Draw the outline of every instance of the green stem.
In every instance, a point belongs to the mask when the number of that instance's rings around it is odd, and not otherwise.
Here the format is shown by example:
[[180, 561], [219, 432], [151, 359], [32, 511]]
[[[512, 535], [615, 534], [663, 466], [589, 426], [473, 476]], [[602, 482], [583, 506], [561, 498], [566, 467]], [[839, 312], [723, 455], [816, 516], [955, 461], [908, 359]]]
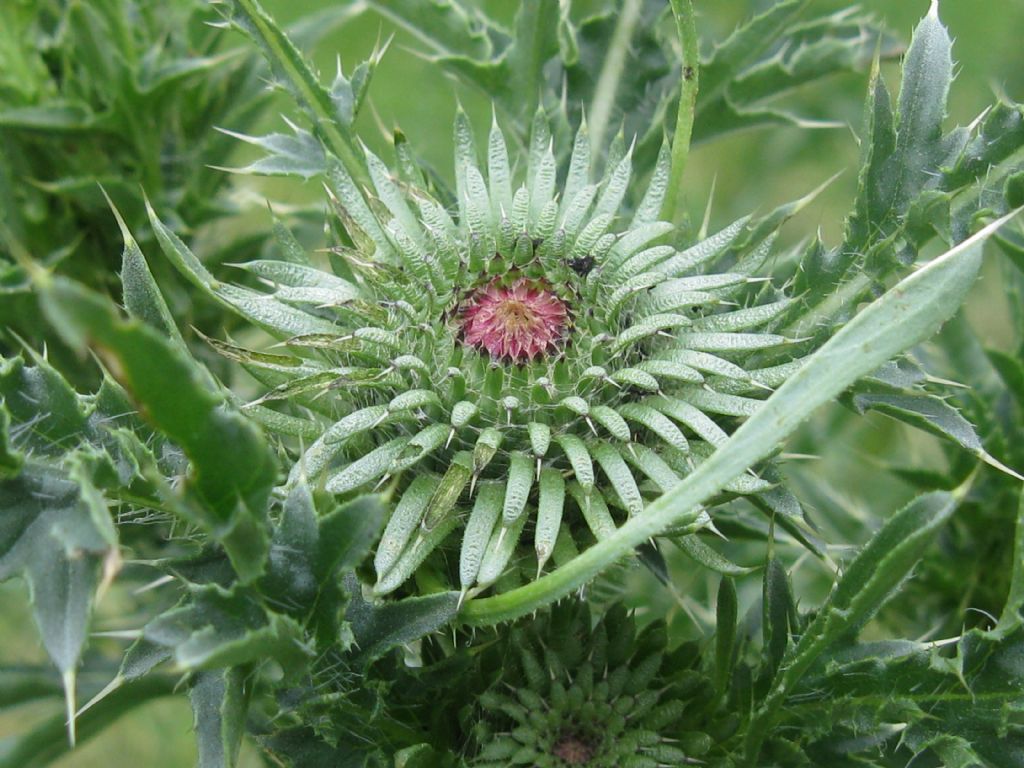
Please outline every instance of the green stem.
[[351, 140], [339, 128], [328, 93], [303, 60], [299, 51], [256, 0], [233, 0], [234, 5], [250, 26], [245, 30], [263, 49], [273, 68], [277, 67], [283, 72], [298, 99], [309, 111], [327, 146], [340, 160], [353, 179], [360, 185], [369, 186], [369, 177], [364, 163]]
[[639, 20], [642, 4], [641, 0], [625, 0], [596, 85], [590, 110], [589, 123], [592, 145], [600, 149], [604, 147], [605, 135], [615, 102], [635, 28]]
[[678, 222], [682, 215], [679, 202], [682, 189], [683, 177], [688, 158], [698, 91], [699, 71], [699, 49], [692, 0], [671, 0], [672, 9], [677, 23], [677, 30], [682, 50], [680, 99], [672, 146], [670, 179], [660, 218], [674, 223]]

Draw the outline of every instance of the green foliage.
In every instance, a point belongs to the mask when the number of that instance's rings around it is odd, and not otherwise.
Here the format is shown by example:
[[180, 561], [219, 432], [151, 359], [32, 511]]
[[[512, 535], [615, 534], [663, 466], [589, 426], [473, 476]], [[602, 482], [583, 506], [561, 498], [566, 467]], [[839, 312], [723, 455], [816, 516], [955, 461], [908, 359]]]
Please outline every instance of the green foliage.
[[[1, 278], [9, 340], [24, 350], [0, 356], [0, 580], [24, 579], [52, 674], [30, 665], [0, 673], [0, 708], [41, 707], [47, 718], [0, 742], [0, 766], [44, 766], [145, 702], [180, 692], [191, 702], [200, 767], [241, 766], [246, 739], [281, 766], [629, 765], [1019, 765], [1024, 743], [1024, 504], [1018, 472], [1024, 465], [1024, 278], [1020, 224], [1024, 110], [1004, 99], [964, 129], [944, 127], [954, 68], [951, 40], [933, 5], [905, 49], [898, 99], [889, 96], [880, 62], [900, 50], [895, 37], [867, 14], [794, 0], [771, 3], [716, 42], [687, 2], [525, 2], [507, 10], [453, 1], [356, 2], [284, 30], [256, 0], [171, 4], [161, 13], [136, 0], [77, 3], [20, 0], [0, 10]], [[821, 191], [712, 230], [688, 224], [679, 190], [691, 144], [766, 125], [805, 127], [799, 93], [828, 77], [871, 68], [856, 194], [838, 246], [816, 239], [791, 248], [784, 229]], [[426, 63], [486, 96], [493, 113], [485, 139], [462, 108], [455, 114], [453, 184], [419, 160], [431, 127], [393, 134], [393, 159], [362, 143], [387, 44], [325, 81], [305, 49], [335, 22], [356, 23], [369, 12], [409, 35]], [[872, 413], [931, 453], [875, 462], [873, 482], [899, 484], [902, 502], [872, 488], [858, 507], [834, 478], [793, 470], [781, 448], [794, 436], [812, 452], [852, 463], [857, 446], [835, 424], [873, 424]], [[327, 226], [315, 237], [289, 204], [247, 245], [241, 213], [227, 202], [226, 168], [246, 190], [251, 177], [322, 184]], [[1008, 323], [997, 349], [960, 309], [977, 276], [997, 270]], [[275, 89], [294, 107], [285, 132], [270, 132], [255, 119]], [[822, 406], [839, 399], [825, 430], [801, 429]], [[113, 632], [96, 623], [112, 594], [119, 603]], [[982, 265], [989, 239], [1009, 256], [998, 265]], [[119, 286], [106, 264], [122, 242]]]
[[[10, 330], [41, 345], [43, 329], [35, 320], [39, 310], [27, 276], [16, 257], [20, 252], [104, 292], [117, 293], [116, 232], [110, 228], [104, 193], [114, 197], [143, 246], [151, 242], [138, 192], [141, 185], [178, 230], [198, 227], [241, 213], [229, 196], [229, 177], [219, 170], [235, 152], [235, 138], [216, 129], [257, 121], [271, 101], [257, 53], [227, 46], [224, 33], [211, 27], [218, 17], [199, 0], [175, 0], [159, 7], [136, 0], [106, 0], [84, 3], [61, 0], [13, 0], [0, 11], [0, 297], [0, 322]], [[328, 12], [301, 22], [292, 31], [310, 45], [339, 21], [343, 14]], [[224, 261], [240, 243], [231, 239], [214, 261]], [[57, 343], [54, 356], [70, 369], [64, 349]], [[176, 291], [171, 297], [180, 308], [190, 300]], [[8, 351], [9, 334], [0, 341]]]
[[[87, 409], [55, 369], [38, 357], [30, 367], [19, 357], [0, 360], [0, 381], [5, 439], [7, 455], [12, 459], [0, 481], [0, 498], [4, 512], [0, 581], [22, 574], [31, 590], [35, 618], [48, 653], [63, 678], [69, 715], [74, 712], [76, 672], [86, 639], [94, 597], [102, 579], [109, 581], [119, 568], [118, 540], [99, 485], [114, 470], [103, 451], [90, 444]], [[68, 731], [74, 740], [73, 719]]]
[[[830, 250], [812, 246], [805, 255], [796, 284], [805, 290], [807, 302], [818, 307], [797, 323], [802, 333], [827, 332], [828, 322], [847, 315], [850, 307], [877, 285], [914, 262], [924, 245], [937, 236], [947, 243], [959, 242], [986, 216], [1003, 213], [1012, 208], [1002, 192], [1000, 180], [1020, 170], [1019, 133], [1020, 106], [1000, 103], [969, 128], [957, 128], [943, 135], [946, 104], [952, 77], [951, 39], [939, 20], [935, 4], [918, 26], [905, 58], [897, 112], [893, 113], [891, 98], [876, 65], [869, 88], [861, 146], [862, 157], [857, 200], [848, 220], [843, 244]], [[1000, 125], [1000, 141], [993, 141], [989, 120]]]
[[[155, 330], [137, 321], [122, 321], [107, 303], [70, 282], [58, 280], [42, 289], [42, 304], [54, 326], [72, 343], [80, 344], [87, 340], [102, 352], [134, 399], [144, 406], [147, 419], [172, 441], [178, 443], [191, 462], [199, 501], [194, 506], [186, 501], [179, 506], [180, 513], [190, 522], [199, 525], [223, 543], [242, 579], [249, 580], [260, 573], [267, 550], [265, 510], [274, 473], [274, 459], [256, 429], [231, 408], [224, 408], [224, 397], [209, 393], [209, 377], [163, 339]], [[230, 453], [220, 449], [222, 439], [232, 444]]]

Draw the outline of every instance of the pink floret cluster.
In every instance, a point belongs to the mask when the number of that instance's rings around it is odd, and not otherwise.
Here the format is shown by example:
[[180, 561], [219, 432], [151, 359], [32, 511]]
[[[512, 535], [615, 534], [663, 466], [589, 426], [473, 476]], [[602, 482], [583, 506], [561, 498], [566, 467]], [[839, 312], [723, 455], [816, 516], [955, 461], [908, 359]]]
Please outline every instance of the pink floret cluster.
[[520, 277], [510, 284], [502, 284], [502, 278], [498, 278], [473, 292], [463, 304], [461, 312], [463, 343], [486, 350], [493, 359], [507, 359], [517, 362], [530, 361], [557, 348], [565, 334], [569, 318], [566, 305], [543, 282]]

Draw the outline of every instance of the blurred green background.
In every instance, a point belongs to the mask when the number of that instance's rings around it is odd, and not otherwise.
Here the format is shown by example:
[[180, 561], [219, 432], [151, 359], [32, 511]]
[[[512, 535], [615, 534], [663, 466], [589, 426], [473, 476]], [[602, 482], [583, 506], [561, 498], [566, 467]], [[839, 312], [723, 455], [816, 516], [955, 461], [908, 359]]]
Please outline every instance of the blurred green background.
[[[694, 149], [688, 171], [687, 204], [693, 219], [700, 221], [713, 186], [712, 229], [753, 210], [764, 210], [805, 193], [839, 171], [845, 171], [825, 193], [786, 227], [791, 243], [820, 230], [827, 242], [836, 242], [855, 189], [861, 102], [868, 75], [838, 77], [795, 98], [795, 110], [808, 117], [838, 121], [849, 127], [806, 131], [789, 127], [736, 134]], [[382, 40], [396, 36], [373, 81], [367, 108], [359, 119], [360, 136], [376, 150], [386, 153], [391, 129], [400, 125], [418, 152], [445, 175], [450, 175], [451, 123], [457, 99], [483, 130], [491, 111], [481, 94], [460, 88], [416, 55], [416, 41], [384, 20], [369, 13], [348, 23], [319, 45], [315, 58], [323, 72], [332, 72], [337, 55], [348, 72]], [[837, 407], [819, 415], [789, 447], [798, 453], [809, 435], [827, 433], [834, 449], [825, 458], [790, 463], [790, 476], [813, 494], [816, 479], [827, 477], [837, 493], [834, 499], [815, 499], [812, 507], [829, 540], [842, 542], [857, 536], [857, 526], [844, 527], [844, 516], [862, 520], [892, 512], [908, 498], [910, 489], [880, 475], [878, 461], [895, 457], [909, 465], [942, 460], [932, 439], [897, 427], [880, 416], [856, 418]], [[968, 124], [1000, 92], [1017, 101], [1024, 100], [1024, 0], [944, 0], [939, 12], [954, 38], [959, 73], [952, 95], [950, 123]], [[183, 695], [144, 707], [57, 764], [66, 768], [105, 768], [113, 762], [150, 768], [177, 768], [195, 763], [190, 710]], [[674, 567], [677, 580], [672, 593], [652, 584], [642, 572], [628, 573], [622, 588], [630, 595], [643, 595], [654, 612], [667, 611], [676, 623], [707, 626], [706, 599], [715, 581], [695, 568]], [[22, 584], [0, 584], [0, 665], [45, 661], [34, 632]], [[998, 261], [991, 259], [967, 311], [997, 347], [1007, 323], [998, 288]], [[738, 21], [766, 3], [743, 0], [696, 0], [704, 43], [726, 36]], [[877, 14], [905, 42], [929, 0], [865, 0], [861, 5]], [[240, 180], [237, 191], [253, 201], [253, 216], [266, 216], [259, 198], [311, 200], [319, 196], [318, 184], [296, 185]], [[99, 630], [136, 629], [143, 617], [123, 614], [115, 589], [99, 607], [96, 625]], [[797, 596], [804, 605], [813, 604], [829, 585], [826, 574], [808, 557], [796, 568], [809, 570], [807, 578], [798, 579]], [[330, 4], [322, 0], [266, 0], [267, 9], [286, 22]], [[51, 713], [51, 709], [0, 715], [0, 737]], [[230, 125], [223, 127], [253, 133], [282, 127], [272, 111], [264, 126]], [[488, 0], [484, 3], [490, 12], [511, 17], [515, 4], [504, 0]], [[124, 641], [103, 639], [92, 650], [116, 653]], [[745, 601], [749, 606], [760, 587], [756, 578], [746, 585]], [[253, 749], [247, 747], [242, 766], [263, 765]], [[896, 63], [883, 68], [890, 86], [899, 81]], [[849, 4], [815, 0], [815, 5], [842, 8]]]

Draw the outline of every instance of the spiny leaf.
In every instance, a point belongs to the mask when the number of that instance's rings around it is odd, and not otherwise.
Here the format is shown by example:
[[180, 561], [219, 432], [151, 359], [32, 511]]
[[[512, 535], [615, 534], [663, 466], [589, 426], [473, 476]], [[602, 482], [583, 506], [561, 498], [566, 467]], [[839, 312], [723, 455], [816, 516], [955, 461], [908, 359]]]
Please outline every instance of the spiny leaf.
[[672, 468], [656, 451], [641, 443], [630, 443], [620, 447], [620, 454], [627, 462], [635, 467], [653, 482], [661, 492], [666, 492], [675, 486], [681, 478]]
[[44, 465], [27, 462], [16, 477], [0, 480], [0, 505], [5, 511], [5, 523], [0, 546], [0, 582], [21, 573], [29, 584], [33, 600], [33, 613], [44, 647], [61, 674], [67, 705], [69, 742], [75, 743], [75, 682], [79, 658], [84, 647], [94, 598], [104, 560], [116, 557], [116, 536], [104, 500], [83, 471], [77, 471], [72, 475]]
[[596, 442], [590, 446], [590, 451], [604, 472], [616, 493], [622, 501], [630, 515], [636, 515], [643, 511], [644, 502], [631, 471], [619, 453], [609, 444], [602, 442]]
[[429, 532], [442, 521], [453, 517], [453, 511], [463, 491], [470, 481], [473, 473], [472, 457], [468, 451], [459, 451], [452, 459], [451, 463], [446, 471], [428, 503], [421, 526], [424, 532]]
[[503, 523], [506, 527], [511, 525], [522, 516], [531, 490], [534, 478], [533, 462], [530, 457], [523, 453], [516, 452], [511, 455], [508, 476], [503, 505]]
[[377, 549], [374, 564], [378, 579], [382, 578], [395, 564], [405, 549], [410, 539], [418, 528], [427, 505], [438, 485], [439, 478], [429, 475], [418, 475], [406, 490], [389, 519]]
[[384, 596], [394, 591], [409, 579], [430, 555], [461, 522], [457, 515], [449, 515], [440, 519], [433, 527], [427, 530], [421, 525], [393, 567], [382, 576], [373, 587], [373, 595]]
[[303, 478], [316, 478], [344, 448], [347, 440], [382, 423], [389, 414], [387, 406], [377, 405], [358, 410], [346, 416], [325, 430], [297, 461], [289, 474], [288, 485], [295, 486]]
[[185, 344], [163, 296], [153, 277], [145, 258], [120, 213], [108, 198], [109, 203], [124, 241], [124, 249], [122, 255], [121, 277], [124, 306], [128, 313], [142, 320], [166, 336], [180, 350], [185, 350]]
[[[887, 58], [899, 52], [899, 44], [869, 16], [849, 8], [796, 23], [785, 15], [809, 7], [806, 3], [778, 3], [735, 33], [702, 69], [702, 90], [704, 98], [698, 99], [698, 117], [694, 125], [695, 140], [702, 141], [728, 131], [774, 124], [788, 124], [803, 127], [835, 127], [835, 123], [806, 119], [773, 105], [782, 97], [804, 85], [841, 72], [864, 70], [875, 52]], [[710, 86], [703, 81], [713, 79]]]
[[675, 339], [678, 346], [685, 349], [707, 352], [729, 352], [750, 351], [774, 347], [788, 343], [788, 338], [775, 334], [712, 333], [708, 332], [687, 332], [676, 334]]
[[527, 519], [527, 515], [520, 515], [513, 523], [495, 528], [483, 556], [478, 577], [481, 588], [492, 584], [500, 578], [515, 551]]
[[1008, 468], [985, 451], [980, 438], [974, 428], [956, 409], [940, 398], [925, 394], [880, 394], [865, 393], [854, 395], [853, 402], [859, 411], [875, 410], [901, 421], [953, 441], [988, 464], [1018, 479], [1024, 479], [1012, 469]]
[[365, 170], [347, 132], [342, 129], [330, 92], [320, 82], [316, 75], [292, 42], [255, 0], [231, 0], [224, 7], [226, 16], [257, 44], [270, 65], [272, 71], [282, 85], [288, 88], [322, 134], [333, 153], [343, 161], [350, 172], [358, 178], [365, 177]]
[[165, 255], [185, 277], [219, 303], [255, 323], [277, 334], [289, 336], [318, 333], [333, 333], [336, 329], [334, 324], [283, 303], [271, 296], [243, 288], [222, 283], [215, 279], [185, 244], [157, 217], [155, 211], [147, 205], [147, 209], [155, 235]]
[[535, 550], [537, 554], [538, 570], [542, 570], [544, 565], [554, 549], [562, 519], [565, 501], [565, 481], [557, 470], [546, 467], [541, 473], [539, 483], [538, 515], [535, 532]]
[[261, 581], [261, 587], [267, 594], [288, 595], [288, 607], [298, 605], [305, 607], [316, 597], [318, 582], [315, 559], [320, 545], [320, 533], [317, 522], [317, 513], [309, 487], [304, 483], [299, 483], [289, 493], [284, 503], [280, 519], [272, 535], [267, 572]]
[[531, 447], [536, 457], [544, 457], [547, 453], [551, 440], [551, 431], [549, 426], [545, 424], [536, 422], [532, 422], [528, 424], [528, 430]]
[[600, 405], [596, 405], [591, 409], [590, 414], [597, 423], [601, 424], [616, 440], [627, 441], [630, 439], [630, 431], [628, 425], [623, 417], [623, 415], [608, 406]]
[[946, 522], [957, 506], [957, 499], [949, 493], [935, 492], [918, 498], [892, 517], [861, 551], [847, 569], [815, 618], [782, 660], [773, 688], [756, 713], [746, 739], [747, 755], [754, 755], [760, 747], [766, 729], [778, 714], [780, 701], [795, 685], [810, 665], [826, 648], [854, 632], [875, 613], [916, 564], [940, 527]]
[[289, 123], [293, 135], [274, 133], [261, 136], [253, 136], [221, 128], [220, 131], [233, 138], [261, 149], [266, 154], [245, 167], [218, 169], [243, 175], [276, 176], [296, 176], [307, 180], [325, 172], [326, 160], [322, 145], [311, 133]]
[[678, 399], [666, 397], [656, 397], [644, 401], [653, 407], [692, 430], [698, 436], [713, 446], [718, 447], [728, 439], [727, 433], [715, 422], [702, 411], [691, 404]]
[[286, 667], [300, 664], [311, 656], [312, 650], [306, 643], [303, 628], [296, 620], [265, 608], [253, 593], [238, 584], [227, 591], [215, 585], [191, 586], [189, 602], [160, 615], [145, 626], [144, 636], [151, 642], [169, 649], [180, 668], [188, 670], [211, 669], [248, 663], [273, 658]]
[[688, 444], [685, 438], [676, 426], [664, 415], [655, 409], [641, 403], [627, 403], [620, 407], [619, 411], [624, 418], [635, 422], [648, 429], [673, 448], [684, 452], [688, 450]]
[[323, 289], [332, 299], [332, 303], [341, 304], [359, 298], [360, 291], [349, 281], [305, 264], [273, 260], [258, 259], [234, 265], [270, 282], [282, 286], [297, 288]]
[[338, 573], [344, 573], [356, 568], [366, 556], [379, 537], [385, 516], [385, 506], [380, 496], [373, 495], [359, 497], [328, 512], [318, 518], [318, 540], [314, 566], [316, 575], [321, 585]]
[[704, 379], [701, 373], [694, 368], [674, 360], [649, 359], [643, 361], [637, 366], [639, 370], [652, 375], [658, 378], [689, 383], [703, 383]]
[[27, 449], [51, 455], [59, 455], [90, 431], [84, 405], [66, 379], [44, 357], [33, 355], [32, 365], [27, 365], [20, 356], [0, 360], [0, 395], [4, 400], [4, 406], [14, 423], [26, 425]]
[[950, 38], [938, 18], [938, 3], [933, 3], [929, 12], [916, 28], [904, 61], [898, 113], [898, 129], [894, 154], [889, 161], [889, 168], [896, 174], [892, 203], [897, 210], [904, 210], [913, 196], [931, 179], [929, 171], [948, 150], [941, 145], [943, 121], [945, 117], [947, 97], [953, 74]]
[[[678, 537], [675, 541], [682, 551], [693, 560], [703, 566], [726, 577], [731, 576], [742, 576], [753, 572], [757, 568], [739, 566], [723, 556], [707, 544], [696, 533], [685, 536]], [[728, 579], [723, 578], [723, 583]]]
[[451, 428], [443, 424], [434, 423], [425, 427], [412, 437], [393, 460], [389, 469], [389, 473], [397, 473], [411, 467], [441, 447], [452, 434]]
[[378, 479], [389, 471], [390, 467], [409, 443], [410, 439], [406, 437], [397, 437], [381, 445], [357, 459], [329, 477], [325, 487], [331, 493], [340, 494], [349, 492], [367, 483]]
[[724, 394], [705, 389], [691, 388], [683, 389], [679, 394], [679, 398], [705, 412], [740, 417], [750, 416], [756, 413], [762, 405], [762, 401], [744, 397]]
[[449, 622], [456, 613], [458, 602], [458, 592], [440, 593], [424, 597], [407, 598], [400, 601], [375, 605], [362, 600], [359, 582], [351, 574], [345, 578], [345, 586], [351, 598], [345, 617], [350, 624], [359, 651], [357, 656], [362, 663], [368, 664], [398, 645], [409, 643], [428, 633], [438, 630]]
[[590, 530], [598, 541], [610, 537], [615, 531], [617, 527], [610, 513], [602, 495], [594, 489], [586, 489], [577, 481], [571, 481], [567, 487], [570, 494], [583, 515]]
[[[227, 403], [221, 393], [210, 390], [205, 372], [151, 327], [119, 317], [109, 303], [71, 281], [56, 279], [42, 291], [43, 308], [50, 320], [68, 341], [80, 347], [87, 342], [101, 353], [152, 422], [170, 438], [179, 443], [192, 461], [194, 486], [202, 501], [189, 507], [194, 517], [189, 521], [201, 525], [224, 546], [243, 580], [250, 580], [261, 573], [268, 549], [267, 502], [276, 472], [276, 461], [258, 429]], [[224, 444], [231, 444], [232, 451], [223, 451]]]

